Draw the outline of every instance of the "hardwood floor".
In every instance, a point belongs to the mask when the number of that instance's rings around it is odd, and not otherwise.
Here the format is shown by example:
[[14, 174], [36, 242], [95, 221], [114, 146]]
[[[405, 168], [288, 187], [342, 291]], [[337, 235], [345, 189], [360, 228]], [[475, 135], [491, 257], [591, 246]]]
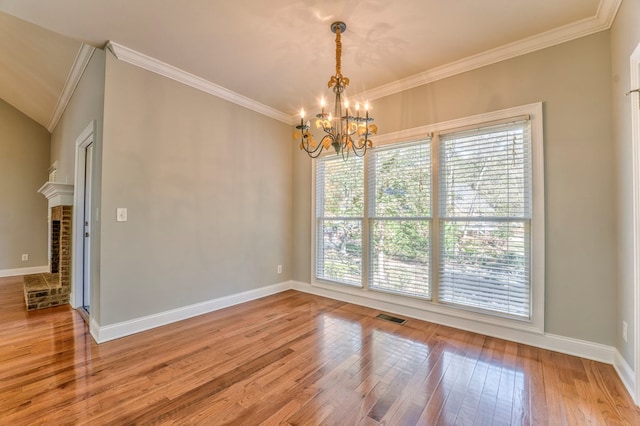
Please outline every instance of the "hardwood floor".
[[259, 424], [406, 425], [458, 424], [463, 425], [588, 425], [640, 424], [640, 415], [611, 366], [412, 319], [402, 326], [375, 318], [378, 311], [297, 292], [290, 291], [100, 345], [94, 344], [80, 315], [67, 306], [28, 312], [24, 309], [20, 277], [0, 278], [0, 425], [53, 424], [203, 424], [255, 425]]

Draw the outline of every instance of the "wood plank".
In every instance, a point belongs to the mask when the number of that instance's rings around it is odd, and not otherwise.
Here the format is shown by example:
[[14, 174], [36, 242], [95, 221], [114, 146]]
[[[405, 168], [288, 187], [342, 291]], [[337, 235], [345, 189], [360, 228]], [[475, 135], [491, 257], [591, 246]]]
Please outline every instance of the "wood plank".
[[611, 366], [412, 319], [402, 326], [374, 318], [380, 311], [307, 294], [289, 291], [98, 345], [93, 342], [80, 315], [67, 306], [29, 312], [24, 309], [21, 277], [0, 278], [0, 424], [350, 424], [373, 425], [456, 424], [527, 425], [598, 424], [617, 425], [640, 424], [640, 413]]

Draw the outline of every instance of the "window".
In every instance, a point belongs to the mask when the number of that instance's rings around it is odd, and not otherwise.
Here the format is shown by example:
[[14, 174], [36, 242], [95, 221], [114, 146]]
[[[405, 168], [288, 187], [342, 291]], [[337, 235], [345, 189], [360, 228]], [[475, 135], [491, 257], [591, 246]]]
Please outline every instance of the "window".
[[316, 227], [317, 254], [316, 261], [316, 277], [344, 284], [360, 286], [362, 281], [362, 237], [364, 206], [364, 159], [353, 156], [347, 161], [343, 161], [342, 156], [325, 157], [318, 161], [316, 173]]
[[529, 319], [530, 303], [530, 258], [529, 253], [531, 209], [531, 174], [528, 121], [487, 127], [465, 132], [456, 132], [441, 136], [439, 153], [440, 201], [440, 240], [439, 301], [479, 308]]
[[431, 147], [428, 140], [413, 145], [375, 150], [369, 163], [369, 209], [370, 261], [371, 269], [370, 288], [427, 298], [431, 298], [430, 273], [430, 237], [432, 226], [430, 214], [431, 208]]
[[316, 162], [315, 235], [315, 277], [319, 282], [326, 281], [383, 293], [391, 293], [421, 300], [426, 309], [447, 310], [464, 308], [472, 315], [483, 314], [530, 322], [537, 329], [542, 331], [544, 291], [544, 222], [541, 123], [541, 103], [407, 131], [382, 141], [365, 159], [353, 157], [345, 161], [339, 156], [322, 157]]

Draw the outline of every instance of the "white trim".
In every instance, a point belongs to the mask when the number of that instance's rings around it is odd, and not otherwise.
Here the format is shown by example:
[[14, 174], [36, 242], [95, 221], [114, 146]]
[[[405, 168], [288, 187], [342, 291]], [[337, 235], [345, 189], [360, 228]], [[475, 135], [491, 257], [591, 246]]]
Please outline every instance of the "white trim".
[[89, 331], [92, 337], [96, 343], [99, 343], [99, 333], [100, 327], [98, 323], [94, 317], [90, 318], [89, 327]]
[[612, 365], [614, 361], [616, 349], [612, 346], [592, 342], [548, 333], [546, 333], [537, 337], [533, 336], [524, 336], [519, 342], [540, 348], [588, 359]]
[[531, 281], [533, 288], [532, 311], [532, 318], [534, 318], [534, 324], [539, 330], [544, 331], [545, 306], [545, 292], [546, 284], [545, 273], [546, 269], [545, 244], [545, 201], [544, 190], [545, 186], [544, 175], [544, 154], [543, 149], [544, 145], [543, 118], [542, 102], [530, 106], [534, 112], [530, 118], [531, 127], [532, 183], [532, 205], [531, 236]]
[[[598, 11], [615, 12], [610, 16], [597, 16], [589, 18], [502, 46], [438, 67], [417, 74], [373, 89], [356, 95], [358, 98], [374, 100], [459, 74], [480, 68], [550, 47], [605, 30], [609, 28], [622, 0], [603, 0]], [[604, 3], [607, 7], [602, 7]]]
[[62, 91], [57, 101], [54, 111], [53, 111], [46, 128], [49, 132], [53, 132], [64, 112], [96, 48], [83, 43], [80, 48], [69, 71]]
[[[85, 166], [85, 156], [83, 151], [90, 143], [95, 142], [96, 128], [97, 122], [93, 119], [89, 124], [80, 134], [75, 141], [75, 167], [74, 178], [75, 188], [73, 201], [72, 220], [72, 247], [79, 248], [84, 246], [84, 226], [79, 219], [84, 213], [85, 178], [84, 174]], [[79, 289], [83, 282], [83, 251], [74, 249], [72, 255], [71, 288], [70, 303], [73, 308], [77, 308], [82, 306], [82, 293]]]
[[[432, 303], [427, 300], [412, 298], [381, 291], [363, 289], [359, 287], [319, 282], [314, 282], [311, 286], [329, 294], [334, 294], [337, 300], [349, 301], [361, 298], [369, 303], [380, 303], [392, 311], [394, 306], [423, 312], [425, 317], [429, 317], [428, 321], [448, 324], [461, 320], [479, 323], [489, 326], [494, 326], [532, 333], [540, 334], [544, 333], [529, 321], [519, 321], [492, 315], [480, 314], [474, 311], [456, 307]], [[466, 329], [462, 322], [457, 328]], [[352, 303], [363, 304], [357, 302]]]
[[292, 287], [289, 281], [280, 283], [243, 292], [234, 294], [227, 296], [146, 316], [105, 326], [100, 326], [96, 323], [94, 328], [92, 319], [92, 328], [96, 331], [91, 333], [97, 343], [101, 343], [186, 319], [257, 299], [285, 291]]
[[20, 268], [12, 269], [0, 270], [0, 278], [18, 276], [33, 274], [41, 273], [45, 273], [49, 272], [49, 265], [44, 265], [46, 266], [41, 266]]
[[[635, 374], [635, 404], [640, 405], [640, 368], [640, 248], [640, 119], [639, 115], [640, 101], [640, 93], [631, 93], [630, 110], [632, 129], [632, 176], [633, 230], [632, 234], [633, 242], [633, 320], [634, 327], [633, 334], [633, 355]], [[640, 87], [640, 43], [630, 57], [630, 90], [634, 90]]]
[[317, 165], [318, 161], [311, 161], [311, 186], [310, 190], [311, 198], [310, 226], [311, 238], [311, 246], [310, 253], [311, 257], [310, 262], [311, 269], [310, 271], [309, 282], [314, 282], [317, 269], [316, 261], [317, 245], [317, 229], [316, 196], [317, 198], [316, 189], [317, 185], [316, 181], [317, 169]]
[[373, 293], [353, 294], [321, 286], [298, 282], [292, 282], [292, 288], [295, 290], [380, 310], [394, 314], [417, 319], [485, 335], [572, 355], [613, 365], [615, 348], [606, 345], [550, 334], [539, 334], [536, 329], [529, 330], [517, 329], [500, 325], [498, 321], [491, 323], [464, 318], [458, 310], [456, 316], [438, 313], [422, 309], [372, 297]]
[[287, 114], [216, 84], [188, 72], [119, 44], [113, 41], [109, 41], [106, 46], [114, 55], [117, 59], [139, 67], [151, 72], [158, 74], [196, 89], [223, 99], [282, 122], [290, 125], [291, 117]]
[[[447, 64], [414, 75], [367, 91], [350, 95], [363, 99], [374, 100], [446, 78], [556, 45], [605, 30], [611, 27], [622, 0], [601, 0], [598, 10], [595, 16], [493, 49]], [[113, 41], [109, 41], [105, 47], [118, 59], [239, 105], [287, 124], [296, 125], [299, 121], [298, 114], [290, 115], [178, 68]]]
[[37, 192], [40, 193], [46, 197], [48, 201], [48, 208], [50, 209], [57, 206], [66, 206], [73, 205], [74, 185], [55, 182], [45, 182]]
[[623, 0], [601, 0], [595, 17], [599, 22], [601, 26], [604, 26], [604, 29], [610, 29], [615, 19], [620, 6]]
[[[430, 133], [443, 132], [465, 127], [479, 125], [485, 123], [507, 119], [511, 117], [530, 115], [532, 122], [532, 131], [542, 136], [542, 102], [528, 104], [474, 115], [431, 124], [384, 134], [376, 135], [376, 147], [394, 143], [412, 140], [417, 140], [423, 138]], [[533, 123], [537, 116], [538, 120]]]
[[364, 99], [374, 100], [422, 85], [486, 66], [566, 42], [605, 30], [610, 28], [622, 0], [602, 0], [596, 16], [589, 18], [502, 46], [453, 62], [365, 92], [357, 95]]
[[614, 357], [613, 366], [625, 387], [634, 401], [638, 400], [637, 399], [637, 395], [635, 393], [635, 374], [633, 370], [623, 357], [618, 350], [615, 350]]
[[[419, 73], [363, 92], [350, 94], [351, 98], [365, 99], [371, 101], [440, 80], [540, 50], [609, 29], [614, 20], [622, 0], [601, 0], [598, 10], [595, 16], [588, 18], [536, 35], [474, 55], [428, 70]], [[295, 114], [290, 117], [289, 124], [299, 124], [299, 116]], [[377, 144], [379, 138], [375, 138]]]

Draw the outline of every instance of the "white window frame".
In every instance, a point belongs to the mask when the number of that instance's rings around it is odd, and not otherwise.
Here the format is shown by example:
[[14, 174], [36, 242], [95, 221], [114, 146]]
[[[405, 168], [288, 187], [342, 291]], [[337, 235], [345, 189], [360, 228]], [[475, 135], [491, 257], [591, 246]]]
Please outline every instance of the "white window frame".
[[[310, 282], [313, 287], [328, 290], [344, 300], [357, 302], [361, 298], [368, 299], [369, 306], [379, 306], [391, 304], [399, 307], [399, 311], [411, 312], [416, 309], [423, 313], [432, 314], [434, 319], [447, 318], [449, 324], [459, 324], [460, 328], [465, 328], [465, 320], [540, 334], [544, 334], [545, 262], [544, 173], [543, 111], [542, 102], [530, 104], [481, 114], [381, 135], [375, 138], [375, 148], [422, 139], [431, 133], [449, 132], [472, 126], [482, 127], [518, 116], [528, 115], [530, 120], [532, 191], [531, 242], [531, 320], [509, 318], [459, 306], [452, 306], [431, 301], [369, 289], [367, 271], [363, 271], [364, 288], [349, 286], [315, 279], [316, 255], [316, 218], [315, 192], [316, 162], [312, 162], [311, 197], [311, 273]], [[368, 262], [368, 222], [363, 229], [363, 262]], [[432, 155], [432, 169], [438, 171], [437, 158]], [[368, 212], [368, 191], [365, 190], [365, 213]], [[437, 207], [435, 195], [432, 199], [432, 215]], [[367, 172], [368, 168], [365, 163], [365, 181], [368, 180]], [[432, 257], [432, 265], [438, 265], [438, 260]], [[436, 251], [432, 241], [432, 256]], [[437, 291], [432, 287], [432, 295]]]

